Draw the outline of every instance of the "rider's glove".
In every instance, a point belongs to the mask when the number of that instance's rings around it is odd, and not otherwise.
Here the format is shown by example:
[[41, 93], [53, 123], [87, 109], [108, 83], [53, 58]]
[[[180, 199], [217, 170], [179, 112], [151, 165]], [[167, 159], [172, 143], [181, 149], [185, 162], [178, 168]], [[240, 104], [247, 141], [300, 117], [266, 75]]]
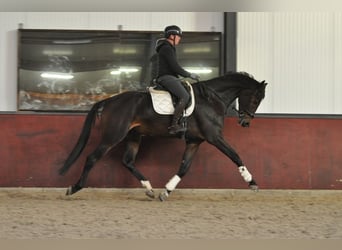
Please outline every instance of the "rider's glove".
[[199, 81], [200, 77], [200, 76], [194, 73], [191, 73], [190, 76], [190, 78], [194, 80]]

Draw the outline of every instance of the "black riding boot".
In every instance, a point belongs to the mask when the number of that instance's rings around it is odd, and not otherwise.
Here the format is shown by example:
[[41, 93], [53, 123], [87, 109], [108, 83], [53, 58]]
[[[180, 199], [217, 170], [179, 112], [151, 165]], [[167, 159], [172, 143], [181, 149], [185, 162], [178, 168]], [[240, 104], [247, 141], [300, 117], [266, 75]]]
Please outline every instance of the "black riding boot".
[[168, 128], [170, 134], [176, 134], [180, 132], [185, 132], [186, 130], [186, 128], [179, 124], [179, 120], [182, 118], [185, 107], [185, 104], [182, 102], [180, 102], [176, 105], [173, 117], [171, 126]]

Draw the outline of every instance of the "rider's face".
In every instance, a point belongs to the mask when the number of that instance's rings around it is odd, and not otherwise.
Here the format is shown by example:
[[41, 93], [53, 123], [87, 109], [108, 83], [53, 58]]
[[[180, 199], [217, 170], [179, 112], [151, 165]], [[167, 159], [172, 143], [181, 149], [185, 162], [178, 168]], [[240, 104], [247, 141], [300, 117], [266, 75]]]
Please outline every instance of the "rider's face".
[[178, 45], [181, 39], [182, 38], [178, 35], [172, 35], [169, 37], [169, 41], [175, 46]]
[[178, 45], [181, 39], [181, 37], [177, 35], [175, 35], [175, 45]]

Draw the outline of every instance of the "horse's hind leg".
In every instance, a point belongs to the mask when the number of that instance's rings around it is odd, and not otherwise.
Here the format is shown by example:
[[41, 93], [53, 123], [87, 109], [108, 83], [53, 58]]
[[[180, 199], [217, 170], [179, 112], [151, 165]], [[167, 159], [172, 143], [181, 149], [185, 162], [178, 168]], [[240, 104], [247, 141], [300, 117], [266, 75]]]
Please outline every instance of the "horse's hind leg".
[[154, 194], [152, 187], [150, 183], [135, 166], [135, 162], [136, 156], [139, 150], [139, 148], [141, 141], [141, 135], [137, 132], [133, 130], [128, 134], [127, 138], [127, 147], [122, 161], [124, 165], [141, 183], [144, 188], [146, 188], [146, 192], [145, 193], [148, 197], [153, 198], [155, 197]]
[[97, 161], [105, 154], [110, 150], [111, 146], [102, 144], [97, 147], [95, 151], [87, 157], [85, 165], [82, 173], [81, 176], [77, 182], [72, 186], [67, 189], [66, 195], [71, 195], [77, 192], [83, 188], [86, 182], [89, 173], [92, 168]]

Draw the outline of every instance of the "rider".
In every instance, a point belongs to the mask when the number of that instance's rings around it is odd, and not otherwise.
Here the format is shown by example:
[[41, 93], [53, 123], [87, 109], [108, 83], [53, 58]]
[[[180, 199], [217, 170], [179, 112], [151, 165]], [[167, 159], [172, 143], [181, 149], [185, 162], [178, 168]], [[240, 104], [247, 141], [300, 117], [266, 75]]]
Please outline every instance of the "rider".
[[178, 101], [176, 104], [171, 126], [169, 128], [169, 134], [176, 134], [179, 132], [183, 132], [186, 130], [179, 123], [179, 121], [182, 117], [185, 108], [190, 98], [188, 93], [182, 84], [178, 76], [189, 77], [193, 79], [198, 81], [199, 77], [197, 74], [191, 73], [183, 69], [178, 63], [176, 56], [176, 50], [175, 46], [179, 44], [182, 36], [182, 32], [180, 28], [176, 25], [167, 26], [164, 30], [164, 38], [158, 40], [156, 44], [156, 51], [158, 55], [158, 77], [157, 79], [158, 83], [175, 96], [177, 97]]

